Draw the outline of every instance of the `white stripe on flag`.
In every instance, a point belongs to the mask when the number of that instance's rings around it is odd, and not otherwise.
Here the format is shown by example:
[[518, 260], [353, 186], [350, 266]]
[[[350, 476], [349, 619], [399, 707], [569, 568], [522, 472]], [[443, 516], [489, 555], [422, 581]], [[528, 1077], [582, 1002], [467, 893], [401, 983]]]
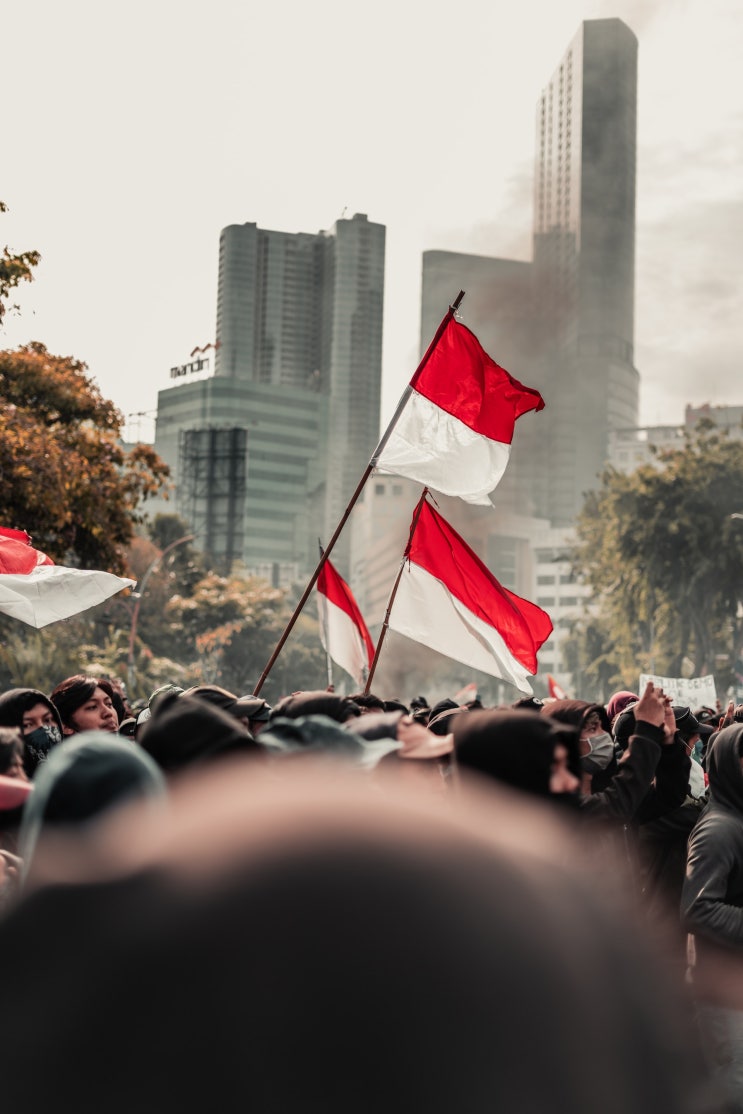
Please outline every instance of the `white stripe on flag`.
[[501, 479], [509, 460], [510, 445], [494, 440], [474, 431], [457, 418], [413, 390], [377, 463], [377, 468], [412, 479], [443, 494], [459, 497], [471, 504], [490, 505], [489, 495]]
[[533, 694], [527, 670], [508, 649], [501, 635], [496, 629], [474, 614], [448, 590], [444, 584], [427, 571], [412, 562], [404, 568], [389, 620], [390, 628], [455, 660], [510, 683], [527, 696]]
[[365, 677], [364, 671], [369, 667], [365, 643], [353, 618], [324, 595], [319, 595], [320, 633], [323, 646], [332, 659], [351, 676], [359, 688], [363, 685]]
[[104, 601], [126, 587], [134, 587], [135, 581], [102, 571], [74, 569], [56, 565], [39, 565], [29, 574], [14, 573], [0, 574], [0, 612], [38, 628], [72, 616]]

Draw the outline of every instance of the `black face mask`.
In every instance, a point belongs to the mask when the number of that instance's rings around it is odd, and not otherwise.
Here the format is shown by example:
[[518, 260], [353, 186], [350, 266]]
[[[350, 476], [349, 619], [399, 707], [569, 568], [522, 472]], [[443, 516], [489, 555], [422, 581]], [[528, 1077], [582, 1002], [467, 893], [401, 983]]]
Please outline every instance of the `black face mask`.
[[24, 743], [30, 744], [35, 750], [46, 755], [52, 747], [60, 743], [62, 738], [60, 730], [58, 726], [54, 725], [42, 725], [24, 736]]

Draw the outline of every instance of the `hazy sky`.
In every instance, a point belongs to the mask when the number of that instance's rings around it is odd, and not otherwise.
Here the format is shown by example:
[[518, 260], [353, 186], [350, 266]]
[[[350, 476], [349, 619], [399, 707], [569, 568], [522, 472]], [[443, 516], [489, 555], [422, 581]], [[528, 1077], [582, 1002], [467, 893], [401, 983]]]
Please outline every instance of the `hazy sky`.
[[155, 409], [158, 388], [168, 385], [168, 368], [214, 337], [219, 232], [224, 225], [249, 221], [277, 230], [315, 232], [359, 211], [387, 226], [383, 411], [387, 418], [417, 363], [421, 253], [432, 248], [530, 259], [535, 105], [582, 19], [619, 16], [639, 38], [636, 361], [641, 374], [641, 421], [650, 424], [681, 421], [685, 403], [743, 403], [743, 301], [740, 278], [743, 255], [743, 7], [738, 0], [559, 0], [458, 0], [379, 0], [363, 7], [338, 0], [273, 0], [269, 2], [140, 0], [118, 5], [82, 0], [8, 0], [0, 21], [4, 99], [0, 167], [0, 196], [12, 210], [0, 220], [0, 245], [43, 253], [35, 283], [18, 295], [22, 311], [0, 330], [2, 348], [37, 338], [55, 352], [84, 360], [106, 394], [127, 414]]

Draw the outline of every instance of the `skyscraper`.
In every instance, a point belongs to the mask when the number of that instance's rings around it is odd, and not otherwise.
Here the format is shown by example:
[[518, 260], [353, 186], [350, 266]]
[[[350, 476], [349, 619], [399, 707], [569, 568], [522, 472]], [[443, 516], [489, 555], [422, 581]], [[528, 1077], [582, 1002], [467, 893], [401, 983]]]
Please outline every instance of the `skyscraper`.
[[637, 77], [637, 39], [620, 19], [584, 21], [538, 102], [534, 211], [535, 318], [539, 325], [543, 349], [541, 380], [550, 415], [549, 504], [542, 509], [559, 525], [569, 524], [606, 461], [609, 430], [637, 424], [639, 377], [634, 365], [634, 295]]
[[493, 357], [516, 376], [542, 392], [547, 407], [543, 413], [526, 415], [519, 421], [508, 470], [496, 493], [496, 505], [548, 519], [558, 526], [570, 525], [606, 462], [609, 430], [637, 425], [639, 377], [634, 365], [634, 303], [637, 39], [620, 19], [584, 21], [537, 104], [532, 263], [442, 252], [423, 254], [422, 350], [450, 300], [461, 287], [467, 291], [461, 315]]
[[[199, 429], [242, 430], [219, 443], [247, 447], [241, 529], [231, 531], [230, 537], [243, 539], [240, 556], [248, 569], [284, 582], [302, 575], [315, 563], [318, 536], [331, 533], [375, 446], [379, 429], [385, 229], [357, 213], [351, 220], [339, 220], [330, 232], [291, 234], [260, 229], [255, 223], [227, 226], [220, 238], [215, 375], [196, 382], [181, 382], [159, 393], [156, 447], [175, 472], [178, 509], [196, 525], [207, 520], [198, 501], [215, 498], [207, 479], [241, 472], [229, 462], [211, 468], [208, 461], [190, 461], [192, 446], [212, 445], [213, 439], [186, 438], [185, 431]], [[215, 539], [199, 538], [203, 546], [214, 553]], [[188, 478], [192, 476], [205, 477], [196, 487]]]

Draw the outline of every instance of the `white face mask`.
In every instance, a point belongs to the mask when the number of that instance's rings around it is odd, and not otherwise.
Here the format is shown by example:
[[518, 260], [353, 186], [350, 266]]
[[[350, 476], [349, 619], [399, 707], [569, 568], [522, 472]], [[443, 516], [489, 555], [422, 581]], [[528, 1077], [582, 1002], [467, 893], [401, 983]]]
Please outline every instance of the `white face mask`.
[[609, 764], [614, 756], [614, 744], [611, 736], [605, 732], [601, 732], [590, 736], [584, 741], [588, 743], [591, 748], [589, 754], [584, 757], [584, 761], [586, 760], [591, 764], [589, 768], [605, 769]]

